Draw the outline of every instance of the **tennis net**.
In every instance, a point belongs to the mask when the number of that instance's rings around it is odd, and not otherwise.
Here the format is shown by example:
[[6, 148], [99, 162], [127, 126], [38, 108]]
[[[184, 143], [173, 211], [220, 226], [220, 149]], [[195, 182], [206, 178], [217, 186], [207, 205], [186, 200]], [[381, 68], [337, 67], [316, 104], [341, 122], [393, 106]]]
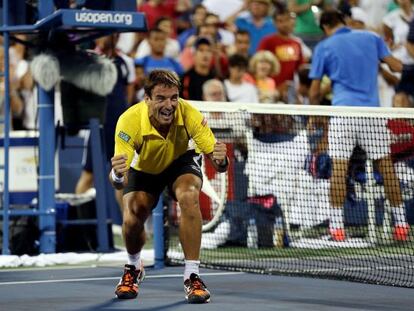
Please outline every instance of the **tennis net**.
[[[204, 180], [200, 204], [204, 223], [201, 256], [201, 264], [207, 267], [263, 273], [301, 275], [335, 278], [381, 284], [414, 287], [414, 235], [411, 228], [414, 222], [414, 109], [351, 107], [302, 106], [278, 104], [246, 104], [203, 102], [193, 102], [205, 115], [217, 139], [227, 143], [230, 162], [228, 174], [217, 174], [207, 160], [204, 164]], [[180, 209], [178, 205], [169, 200], [167, 240], [166, 257], [170, 263], [183, 263], [184, 257], [178, 236]]]

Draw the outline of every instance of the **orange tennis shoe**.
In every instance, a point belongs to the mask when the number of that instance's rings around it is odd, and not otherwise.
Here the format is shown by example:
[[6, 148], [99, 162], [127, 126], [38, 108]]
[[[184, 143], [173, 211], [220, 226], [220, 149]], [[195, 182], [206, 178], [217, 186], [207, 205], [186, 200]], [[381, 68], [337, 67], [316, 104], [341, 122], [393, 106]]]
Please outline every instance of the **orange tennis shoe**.
[[329, 229], [330, 234], [333, 241], [340, 242], [346, 241], [345, 240], [346, 236], [345, 235], [345, 229], [341, 228], [336, 228], [334, 229]]
[[395, 225], [393, 231], [393, 237], [395, 241], [407, 241], [408, 237], [409, 229], [409, 225], [407, 224], [405, 225]]
[[184, 283], [185, 298], [187, 299], [188, 303], [197, 304], [206, 303], [210, 302], [210, 293], [207, 288], [206, 286], [199, 276], [198, 274], [192, 273], [189, 279], [187, 279]]
[[122, 299], [132, 299], [137, 297], [139, 289], [139, 284], [144, 280], [145, 276], [145, 272], [142, 262], [141, 267], [138, 271], [135, 266], [126, 264], [124, 268], [124, 272], [116, 288], [115, 295], [116, 293], [117, 298]]

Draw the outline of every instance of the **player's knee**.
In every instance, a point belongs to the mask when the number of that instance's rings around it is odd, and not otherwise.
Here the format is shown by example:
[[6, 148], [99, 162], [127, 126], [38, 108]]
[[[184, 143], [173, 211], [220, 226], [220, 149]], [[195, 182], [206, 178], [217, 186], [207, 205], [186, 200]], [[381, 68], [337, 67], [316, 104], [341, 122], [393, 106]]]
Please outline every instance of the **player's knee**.
[[177, 189], [176, 193], [176, 197], [181, 209], [183, 210], [186, 209], [192, 209], [197, 207], [198, 209], [199, 201], [199, 190], [195, 187], [188, 187], [185, 189]]
[[132, 225], [137, 223], [139, 221], [145, 222], [150, 212], [151, 208], [144, 203], [139, 201], [132, 198], [128, 199], [124, 201], [125, 204], [123, 208], [124, 212], [123, 213], [123, 217], [124, 223], [127, 223]]

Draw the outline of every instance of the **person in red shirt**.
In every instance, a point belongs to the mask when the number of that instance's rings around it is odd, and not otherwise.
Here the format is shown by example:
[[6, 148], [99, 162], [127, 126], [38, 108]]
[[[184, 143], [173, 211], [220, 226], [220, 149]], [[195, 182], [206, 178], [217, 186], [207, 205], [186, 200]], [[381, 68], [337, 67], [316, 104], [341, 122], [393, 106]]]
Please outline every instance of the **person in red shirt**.
[[153, 29], [157, 20], [161, 17], [169, 17], [173, 19], [182, 13], [187, 11], [191, 9], [192, 5], [191, 0], [149, 0], [139, 6], [138, 11], [146, 14], [149, 29]]
[[273, 52], [280, 63], [281, 69], [279, 73], [273, 77], [283, 100], [287, 100], [287, 91], [291, 81], [293, 81], [295, 73], [304, 62], [301, 44], [297, 39], [292, 36], [292, 31], [294, 23], [294, 19], [288, 11], [284, 10], [277, 10], [274, 14], [274, 22], [278, 31], [276, 34], [267, 36], [261, 40], [258, 47], [258, 51], [265, 50]]

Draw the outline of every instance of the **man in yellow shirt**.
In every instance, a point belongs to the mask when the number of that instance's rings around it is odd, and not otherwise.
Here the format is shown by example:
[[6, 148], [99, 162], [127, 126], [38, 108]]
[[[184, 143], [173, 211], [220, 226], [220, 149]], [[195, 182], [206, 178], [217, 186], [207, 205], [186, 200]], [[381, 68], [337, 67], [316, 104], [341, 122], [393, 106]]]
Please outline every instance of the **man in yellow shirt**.
[[[123, 299], [135, 298], [138, 293], [138, 286], [144, 277], [144, 271], [140, 256], [140, 252], [145, 242], [144, 223], [157, 203], [160, 194], [167, 185], [170, 194], [179, 202], [181, 213], [179, 235], [185, 258], [184, 285], [186, 298], [189, 303], [204, 303], [210, 301], [210, 294], [199, 275], [199, 261], [202, 220], [199, 205], [199, 195], [202, 184], [201, 157], [200, 152], [206, 154], [218, 172], [226, 172], [229, 163], [226, 153], [226, 144], [216, 141], [214, 136], [202, 114], [187, 102], [179, 98], [180, 81], [174, 73], [164, 70], [155, 70], [150, 73], [144, 89], [145, 97], [143, 101], [131, 107], [119, 117], [115, 134], [115, 154], [111, 160], [112, 168], [109, 177], [115, 189], [124, 189], [123, 233], [129, 261], [125, 266], [124, 273], [116, 289], [117, 297]], [[197, 150], [188, 148], [193, 141]]]

